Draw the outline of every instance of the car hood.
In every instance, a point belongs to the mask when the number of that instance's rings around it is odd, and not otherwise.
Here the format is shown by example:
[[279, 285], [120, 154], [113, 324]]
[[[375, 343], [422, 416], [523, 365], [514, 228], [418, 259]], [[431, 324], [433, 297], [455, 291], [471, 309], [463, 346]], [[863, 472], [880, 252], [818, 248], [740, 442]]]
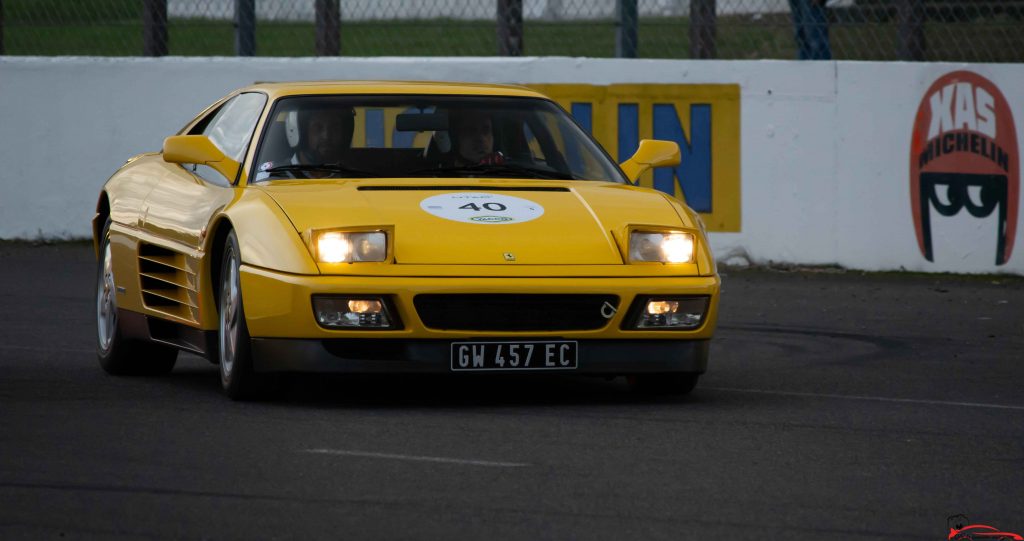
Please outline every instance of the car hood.
[[598, 265], [623, 263], [624, 239], [628, 226], [697, 227], [686, 222], [661, 193], [636, 187], [602, 182], [564, 181], [516, 181], [504, 179], [375, 179], [371, 180], [277, 181], [254, 186], [266, 192], [279, 204], [307, 243], [312, 231], [336, 228], [394, 228], [393, 253], [396, 264], [501, 264], [509, 262], [530, 265]]

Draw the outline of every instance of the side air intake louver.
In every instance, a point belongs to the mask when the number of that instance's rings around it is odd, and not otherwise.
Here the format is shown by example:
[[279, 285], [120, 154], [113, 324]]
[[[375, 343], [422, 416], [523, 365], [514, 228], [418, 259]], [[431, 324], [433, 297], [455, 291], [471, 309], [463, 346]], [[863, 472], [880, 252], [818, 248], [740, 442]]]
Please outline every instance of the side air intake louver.
[[138, 261], [143, 303], [148, 308], [194, 322], [198, 322], [198, 286], [195, 271], [188, 268], [184, 255], [152, 244], [140, 243]]

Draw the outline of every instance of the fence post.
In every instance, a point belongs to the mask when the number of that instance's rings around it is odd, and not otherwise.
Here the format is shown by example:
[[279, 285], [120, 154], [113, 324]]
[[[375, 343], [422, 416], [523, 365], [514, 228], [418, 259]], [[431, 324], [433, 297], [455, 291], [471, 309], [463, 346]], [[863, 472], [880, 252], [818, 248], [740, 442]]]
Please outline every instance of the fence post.
[[340, 11], [339, 0], [316, 0], [315, 7], [316, 31], [316, 56], [340, 56]]
[[522, 0], [497, 0], [497, 30], [498, 54], [502, 56], [521, 56], [523, 52], [523, 17]]
[[256, 47], [255, 38], [255, 26], [256, 22], [255, 9], [255, 0], [235, 0], [235, 51], [237, 56], [254, 56]]
[[143, 11], [144, 55], [156, 57], [168, 55], [167, 0], [144, 0]]
[[617, 6], [616, 41], [616, 57], [621, 58], [636, 58], [637, 54], [638, 38], [638, 13], [637, 0], [616, 0]]
[[711, 59], [716, 57], [716, 0], [690, 0], [690, 58]]
[[925, 61], [926, 44], [924, 32], [925, 12], [922, 0], [898, 0], [897, 5], [898, 30], [899, 34], [898, 38], [897, 53], [899, 59], [910, 61]]

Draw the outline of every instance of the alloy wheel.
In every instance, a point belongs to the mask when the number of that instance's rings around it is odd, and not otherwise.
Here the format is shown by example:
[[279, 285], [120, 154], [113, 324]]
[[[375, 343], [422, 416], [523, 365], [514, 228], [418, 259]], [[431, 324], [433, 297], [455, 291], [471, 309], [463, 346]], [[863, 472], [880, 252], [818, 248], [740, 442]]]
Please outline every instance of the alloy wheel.
[[98, 343], [101, 351], [109, 351], [117, 326], [117, 308], [115, 295], [116, 291], [112, 269], [112, 263], [110, 243], [106, 241], [104, 249], [102, 267], [97, 280], [97, 299], [96, 303]]

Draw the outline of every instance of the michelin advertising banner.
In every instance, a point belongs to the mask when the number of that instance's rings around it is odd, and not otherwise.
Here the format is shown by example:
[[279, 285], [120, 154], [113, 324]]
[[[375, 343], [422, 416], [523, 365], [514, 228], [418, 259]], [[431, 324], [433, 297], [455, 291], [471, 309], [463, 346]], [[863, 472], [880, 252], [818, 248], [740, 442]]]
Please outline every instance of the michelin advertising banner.
[[579, 124], [596, 138], [617, 162], [623, 162], [635, 152], [641, 139], [660, 139], [677, 142], [681, 151], [681, 164], [674, 168], [658, 168], [640, 178], [640, 185], [654, 188], [681, 199], [701, 215], [710, 232], [739, 232], [741, 224], [740, 179], [740, 90], [738, 85], [621, 84], [605, 85], [551, 84], [530, 86], [554, 99], [570, 112]]
[[846, 266], [881, 270], [898, 269], [931, 272], [996, 273], [1024, 274], [1021, 240], [1020, 140], [1017, 134], [1024, 109], [1024, 65], [875, 64], [851, 65], [840, 71], [836, 163], [836, 216], [833, 222], [837, 263]]
[[[1018, 219], [1020, 184], [1020, 170], [1017, 135], [1013, 114], [1003, 93], [993, 82], [971, 71], [959, 70], [941, 76], [924, 93], [915, 118], [910, 151], [910, 196], [916, 236], [923, 257], [930, 262], [936, 262], [937, 253], [956, 251], [957, 246], [948, 246], [947, 235], [932, 234], [946, 227], [945, 222], [962, 221], [961, 228], [986, 228], [972, 222], [991, 217], [988, 246], [996, 251], [992, 260], [996, 266], [1004, 266], [1012, 257]], [[957, 220], [958, 215], [964, 215], [965, 220]]]

